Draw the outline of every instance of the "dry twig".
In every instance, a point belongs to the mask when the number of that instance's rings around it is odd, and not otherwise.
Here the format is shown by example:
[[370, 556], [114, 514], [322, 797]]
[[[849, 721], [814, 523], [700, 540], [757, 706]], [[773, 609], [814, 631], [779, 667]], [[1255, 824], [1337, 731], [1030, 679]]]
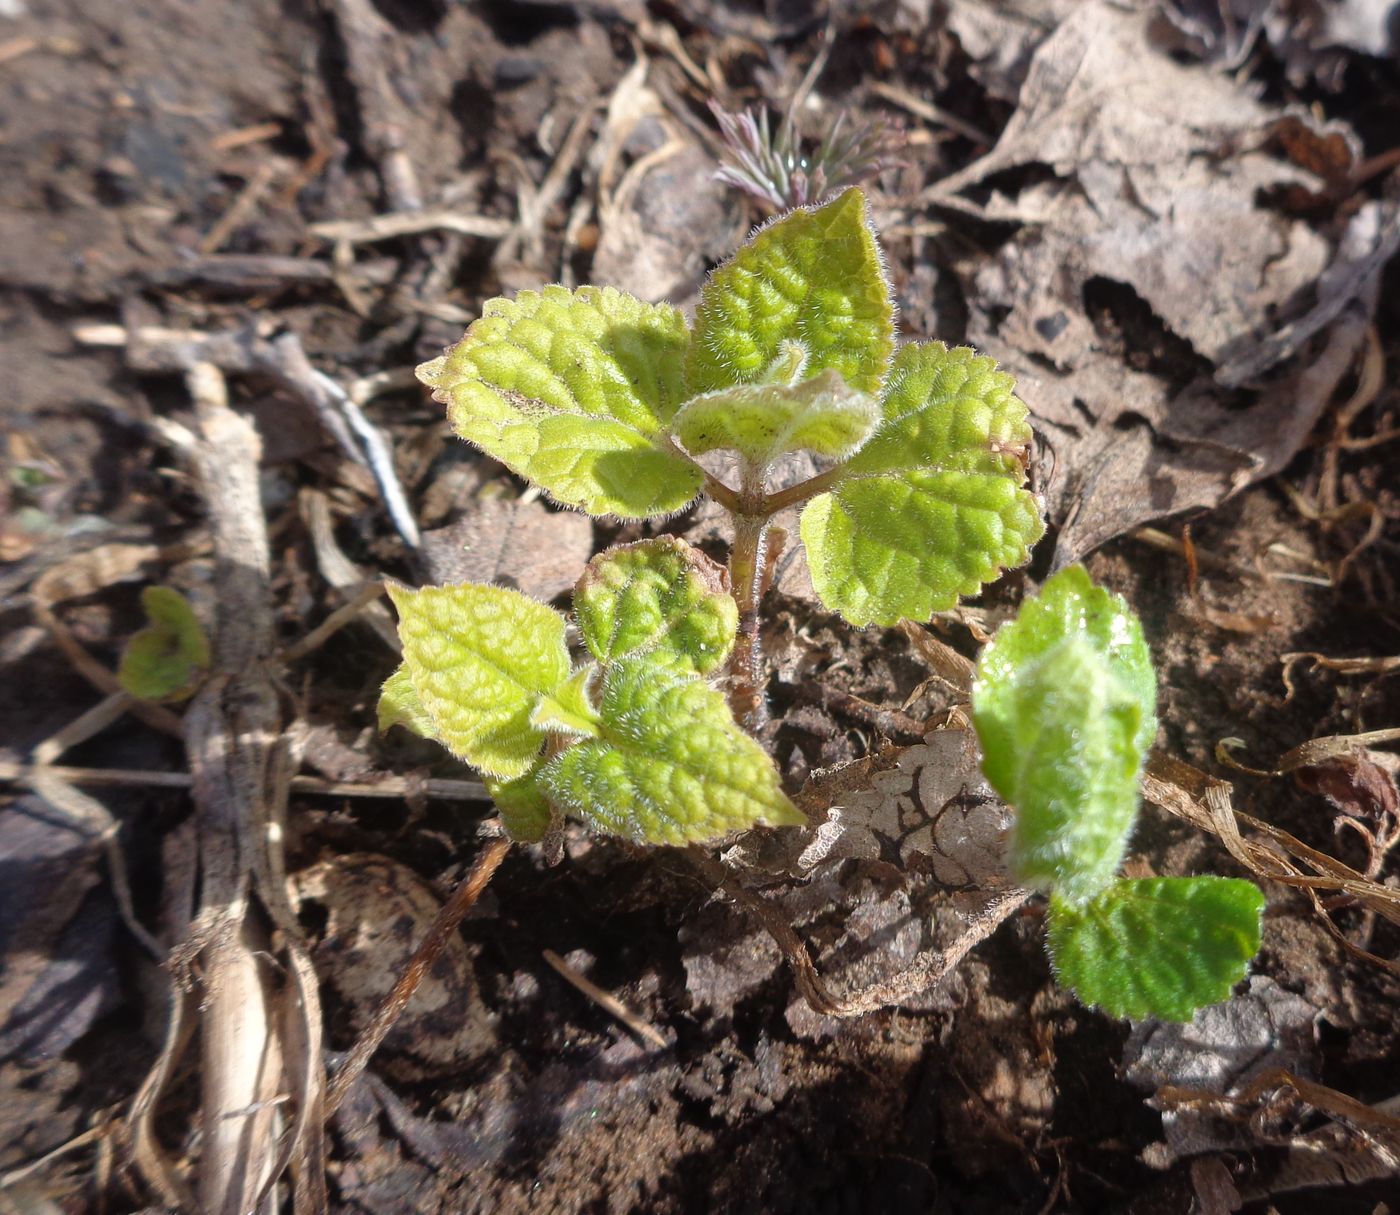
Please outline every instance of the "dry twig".
[[[131, 1116], [135, 1165], [167, 1204], [195, 1210], [196, 1201], [163, 1153], [154, 1126], [160, 1098], [198, 1022], [201, 1045], [202, 1148], [199, 1159], [197, 1209], [212, 1215], [270, 1215], [278, 1209], [275, 1187], [289, 1164], [295, 1164], [297, 1215], [325, 1211], [321, 1101], [324, 1085], [319, 997], [314, 971], [286, 894], [281, 848], [284, 814], [293, 762], [283, 731], [279, 695], [269, 667], [274, 651], [268, 550], [258, 482], [258, 439], [251, 425], [228, 407], [223, 376], [212, 364], [195, 364], [187, 377], [200, 428], [194, 455], [214, 534], [217, 594], [213, 669], [186, 714], [184, 730], [196, 808], [201, 906], [172, 957], [174, 980], [166, 1045], [133, 1104]], [[278, 958], [290, 981], [283, 985], [267, 961]]]
[[567, 982], [617, 1020], [645, 1043], [659, 1049], [667, 1049], [667, 1040], [656, 1027], [629, 1008], [620, 999], [593, 983], [552, 950], [546, 949], [541, 952], [546, 962]]

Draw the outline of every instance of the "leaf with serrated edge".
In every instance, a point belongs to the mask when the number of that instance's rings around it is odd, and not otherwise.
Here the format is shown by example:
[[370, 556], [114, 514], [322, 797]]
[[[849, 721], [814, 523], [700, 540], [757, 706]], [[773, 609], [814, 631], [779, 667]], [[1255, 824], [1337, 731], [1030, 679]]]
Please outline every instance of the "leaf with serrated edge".
[[804, 451], [829, 459], [843, 459], [853, 454], [874, 430], [879, 414], [876, 399], [849, 387], [839, 373], [831, 369], [792, 385], [774, 384], [741, 385], [701, 395], [683, 405], [673, 423], [673, 432], [685, 449], [695, 456], [718, 450], [732, 450], [754, 467], [765, 468], [782, 455]]
[[210, 663], [209, 643], [203, 628], [188, 601], [176, 590], [163, 586], [147, 586], [142, 593], [142, 602], [149, 624], [131, 637], [121, 659], [118, 675], [122, 688], [135, 698], [153, 701], [181, 700], [191, 695]]
[[1026, 408], [1013, 394], [1013, 379], [970, 350], [931, 343], [905, 345], [896, 356], [882, 404], [882, 421], [876, 433], [845, 466], [833, 490], [815, 497], [802, 512], [801, 529], [815, 588], [823, 603], [856, 625], [894, 625], [902, 618], [926, 620], [1025, 560], [1045, 528], [1035, 497], [1025, 489], [1025, 450], [1031, 439]]
[[538, 767], [520, 777], [506, 782], [488, 777], [484, 782], [488, 794], [495, 804], [507, 833], [513, 841], [524, 843], [535, 843], [544, 838], [554, 820], [554, 813], [538, 782]]
[[1087, 904], [1077, 905], [1052, 897], [1047, 938], [1058, 980], [1087, 1005], [1099, 1007], [1112, 1016], [1189, 1022], [1197, 1008], [1226, 1000], [1259, 947], [1264, 894], [1248, 880], [1211, 877], [1128, 879], [1113, 883]]
[[973, 691], [973, 720], [984, 751], [983, 770], [992, 786], [1018, 810], [1010, 849], [1017, 880], [1079, 901], [1092, 895], [1114, 878], [1137, 811], [1139, 770], [1155, 735], [1155, 675], [1139, 621], [1121, 598], [1093, 584], [1081, 566], [1061, 571], [1045, 584], [1040, 595], [1023, 603], [1016, 619], [1003, 626], [980, 656]]
[[601, 663], [611, 662], [636, 652], [657, 651], [687, 665], [695, 674], [706, 674], [723, 664], [733, 647], [739, 614], [723, 568], [684, 541], [673, 537], [660, 537], [610, 549], [591, 560], [574, 591], [574, 613], [587, 647]]
[[424, 738], [436, 740], [436, 727], [431, 717], [423, 707], [414, 688], [406, 665], [400, 665], [386, 681], [382, 687], [378, 707], [378, 729], [382, 734], [394, 726], [400, 726]]
[[786, 342], [800, 343], [805, 352], [805, 375], [812, 376], [829, 368], [839, 372], [852, 388], [872, 394], [879, 390], [893, 345], [893, 309], [889, 287], [863, 193], [853, 187], [822, 206], [798, 209], [761, 228], [730, 260], [715, 270], [702, 291], [686, 366], [686, 383], [692, 396], [756, 380], [775, 361]]
[[523, 775], [535, 763], [545, 735], [529, 723], [536, 701], [554, 691], [571, 675], [562, 615], [513, 590], [470, 584], [415, 590], [392, 586], [389, 592], [399, 612], [399, 635], [404, 647], [404, 664], [420, 706], [434, 724], [433, 736], [454, 754], [489, 775], [509, 779]]
[[806, 821], [781, 790], [777, 772], [766, 752], [737, 726], [723, 697], [681, 665], [653, 653], [632, 655], [610, 665], [604, 673], [601, 702], [602, 736], [577, 743], [544, 764], [539, 781], [552, 801], [597, 829], [642, 843], [678, 845], [705, 842], [758, 825], [800, 825]]
[[665, 431], [674, 413], [687, 395], [683, 385], [683, 361], [688, 339], [683, 315], [668, 305], [650, 305], [610, 288], [584, 287], [575, 291], [553, 286], [487, 302], [483, 315], [445, 355], [417, 368], [417, 375], [448, 408], [448, 418], [457, 433], [564, 503], [597, 515], [642, 518], [674, 512], [693, 500], [700, 488], [704, 472], [665, 444]]

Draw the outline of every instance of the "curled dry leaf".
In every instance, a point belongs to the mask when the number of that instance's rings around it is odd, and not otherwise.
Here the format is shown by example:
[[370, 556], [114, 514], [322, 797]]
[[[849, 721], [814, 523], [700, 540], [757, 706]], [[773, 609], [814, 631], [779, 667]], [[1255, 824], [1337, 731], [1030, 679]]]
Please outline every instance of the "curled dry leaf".
[[[1329, 757], [1315, 764], [1298, 768], [1293, 774], [1299, 785], [1310, 792], [1322, 794], [1340, 811], [1348, 815], [1393, 823], [1400, 819], [1400, 795], [1397, 790], [1393, 766], [1389, 770], [1379, 761], [1383, 755], [1359, 746], [1346, 753]], [[1395, 757], [1384, 756], [1387, 761]]]
[[[862, 759], [815, 775], [799, 800], [810, 815], [826, 814], [826, 821], [786, 840], [741, 841], [723, 854], [729, 865], [765, 874], [763, 896], [744, 890], [736, 900], [747, 907], [713, 907], [685, 941], [684, 961], [689, 989], [699, 1003], [728, 1008], [768, 980], [781, 957], [759, 925], [788, 940], [788, 961], [800, 969], [816, 964], [822, 991], [795, 996], [787, 1015], [791, 1029], [814, 1040], [840, 1034], [844, 1018], [891, 1004], [913, 1010], [949, 1007], [956, 994], [956, 963], [1027, 897], [1007, 882], [1003, 839], [1011, 813], [982, 781], [975, 738], [969, 730], [947, 729], [929, 733], [924, 743]], [[789, 952], [796, 928], [809, 955], [798, 961]], [[732, 870], [725, 892], [738, 881]]]

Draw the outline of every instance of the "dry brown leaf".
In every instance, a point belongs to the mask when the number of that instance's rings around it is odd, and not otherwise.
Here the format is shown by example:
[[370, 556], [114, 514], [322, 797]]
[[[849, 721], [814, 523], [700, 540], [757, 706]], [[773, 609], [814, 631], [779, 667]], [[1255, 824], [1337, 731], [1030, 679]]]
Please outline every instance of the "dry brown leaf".
[[[1400, 238], [1400, 210], [1384, 199], [1365, 204], [1339, 233], [1319, 229], [1268, 201], [1290, 191], [1321, 195], [1330, 182], [1298, 159], [1333, 169], [1338, 146], [1345, 161], [1351, 133], [1264, 104], [1231, 78], [1173, 60], [1150, 43], [1148, 13], [1083, 3], [1036, 49], [1015, 113], [994, 150], [925, 193], [927, 201], [1022, 225], [1016, 236], [974, 270], [969, 339], [1014, 371], [1053, 459], [1043, 486], [1050, 518], [1061, 530], [1054, 564], [1063, 566], [1131, 527], [1181, 510], [1214, 505], [1244, 485], [1278, 471], [1303, 443], [1351, 365], [1373, 304], [1377, 272]], [[1272, 369], [1322, 332], [1330, 339], [1303, 366], [1243, 406], [1232, 390]], [[972, 186], [1005, 185], [1007, 171], [1048, 165], [1055, 172], [1009, 179], [1025, 184], [978, 207], [961, 193]]]
[[[1313, 1058], [1313, 1026], [1320, 1010], [1265, 976], [1252, 976], [1245, 992], [1230, 1001], [1200, 1009], [1190, 1024], [1145, 1022], [1135, 1026], [1123, 1050], [1124, 1077], [1137, 1087], [1154, 1092], [1166, 1086], [1184, 1087], [1222, 1095], [1238, 1091], [1270, 1068], [1308, 1066]], [[1153, 1163], [1163, 1166], [1180, 1157], [1252, 1145], [1253, 1137], [1248, 1128], [1227, 1125], [1197, 1111], [1168, 1109], [1164, 1114], [1165, 1152], [1155, 1152]]]
[[1300, 786], [1311, 792], [1322, 794], [1338, 809], [1349, 815], [1383, 820], [1400, 818], [1400, 801], [1394, 776], [1378, 763], [1371, 752], [1359, 747], [1346, 754], [1331, 757], [1317, 764], [1297, 769], [1294, 775]]
[[429, 581], [436, 584], [464, 582], [489, 583], [510, 587], [546, 602], [571, 588], [593, 551], [592, 521], [580, 513], [552, 511], [538, 501], [516, 501], [491, 497], [475, 500], [464, 516], [451, 525], [422, 534], [422, 553]]
[[849, 857], [883, 861], [902, 870], [926, 864], [940, 883], [951, 886], [982, 886], [1007, 877], [1003, 837], [1011, 822], [1010, 809], [994, 795], [981, 773], [979, 748], [971, 731], [950, 729], [927, 734], [924, 742], [903, 750], [894, 768], [871, 775], [867, 786], [831, 805], [826, 822], [816, 827], [797, 864], [801, 871], [810, 871], [821, 863]]

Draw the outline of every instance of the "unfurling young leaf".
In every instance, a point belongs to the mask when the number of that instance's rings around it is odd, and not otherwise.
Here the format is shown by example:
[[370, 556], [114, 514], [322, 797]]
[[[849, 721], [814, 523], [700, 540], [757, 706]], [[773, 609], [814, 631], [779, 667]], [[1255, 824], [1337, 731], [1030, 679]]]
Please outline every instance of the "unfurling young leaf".
[[672, 536], [616, 547], [592, 559], [574, 590], [574, 612], [585, 643], [599, 662], [610, 663], [634, 653], [653, 651], [663, 658], [684, 664], [696, 675], [707, 675], [725, 661], [733, 647], [739, 610], [728, 590], [725, 569], [685, 542]]
[[1120, 880], [1083, 905], [1052, 897], [1048, 928], [1050, 953], [1059, 981], [1087, 1005], [1100, 1007], [1111, 1016], [1189, 1021], [1198, 1007], [1226, 1000], [1259, 947], [1263, 894], [1250, 881], [1214, 877]]
[[551, 693], [540, 698], [531, 712], [529, 721], [532, 726], [547, 733], [584, 737], [596, 737], [598, 733], [599, 717], [590, 697], [590, 687], [597, 675], [599, 668], [590, 664], [577, 670]]
[[845, 459], [871, 435], [879, 414], [874, 398], [849, 387], [837, 371], [829, 369], [813, 378], [790, 384], [748, 384], [717, 390], [692, 399], [677, 413], [672, 429], [681, 445], [694, 456], [718, 450], [732, 450], [751, 466], [763, 470], [784, 454], [806, 451], [828, 459]]
[[188, 601], [175, 590], [162, 586], [149, 586], [142, 591], [142, 602], [149, 624], [131, 637], [121, 659], [118, 675], [122, 688], [132, 696], [149, 701], [176, 701], [185, 699], [194, 692], [211, 663], [208, 639]]
[[418, 376], [448, 408], [448, 417], [456, 432], [563, 502], [592, 514], [639, 518], [675, 512], [696, 497], [704, 477], [699, 467], [665, 446], [665, 429], [685, 396], [682, 369], [688, 339], [683, 315], [671, 306], [647, 304], [610, 288], [584, 287], [574, 291], [555, 286], [488, 302], [483, 315], [446, 355], [418, 367]]
[[1024, 603], [1016, 619], [1002, 627], [980, 657], [973, 693], [973, 720], [984, 751], [983, 769], [990, 783], [1017, 811], [1011, 846], [1012, 869], [1020, 881], [1077, 902], [1091, 897], [1114, 879], [1137, 811], [1139, 770], [1155, 733], [1155, 677], [1140, 624], [1121, 598], [1093, 585], [1082, 567], [1070, 567], [1048, 580], [1039, 596]]
[[600, 707], [601, 737], [582, 740], [545, 763], [539, 782], [553, 802], [601, 831], [648, 843], [678, 845], [708, 840], [762, 823], [774, 826], [803, 824], [805, 819], [783, 792], [773, 762], [758, 744], [739, 728], [722, 696], [694, 676], [685, 664], [654, 653], [634, 654], [611, 664], [604, 673]]
[[686, 363], [686, 386], [691, 396], [758, 380], [790, 343], [798, 343], [806, 353], [804, 374], [810, 378], [829, 368], [838, 372], [853, 390], [878, 394], [893, 346], [893, 309], [890, 290], [863, 193], [851, 188], [823, 206], [793, 211], [758, 231], [730, 260], [715, 270], [702, 292]]
[[1035, 497], [1025, 489], [1026, 449], [1032, 438], [1025, 405], [1012, 394], [1013, 381], [988, 358], [938, 343], [905, 345], [896, 356], [882, 402], [882, 420], [876, 432], [845, 466], [833, 489], [807, 503], [800, 525], [815, 589], [824, 603], [854, 624], [893, 626], [902, 618], [925, 620], [1024, 560], [1045, 529]]
[[565, 639], [565, 621], [559, 613], [517, 592], [497, 587], [462, 584], [418, 590], [390, 587], [390, 594], [400, 615], [399, 632], [404, 648], [404, 664], [386, 683], [380, 723], [405, 724], [420, 732], [430, 722], [433, 737], [457, 756], [491, 776], [507, 779], [523, 776], [534, 764], [546, 735], [530, 721], [539, 699], [554, 693], [571, 674]]

